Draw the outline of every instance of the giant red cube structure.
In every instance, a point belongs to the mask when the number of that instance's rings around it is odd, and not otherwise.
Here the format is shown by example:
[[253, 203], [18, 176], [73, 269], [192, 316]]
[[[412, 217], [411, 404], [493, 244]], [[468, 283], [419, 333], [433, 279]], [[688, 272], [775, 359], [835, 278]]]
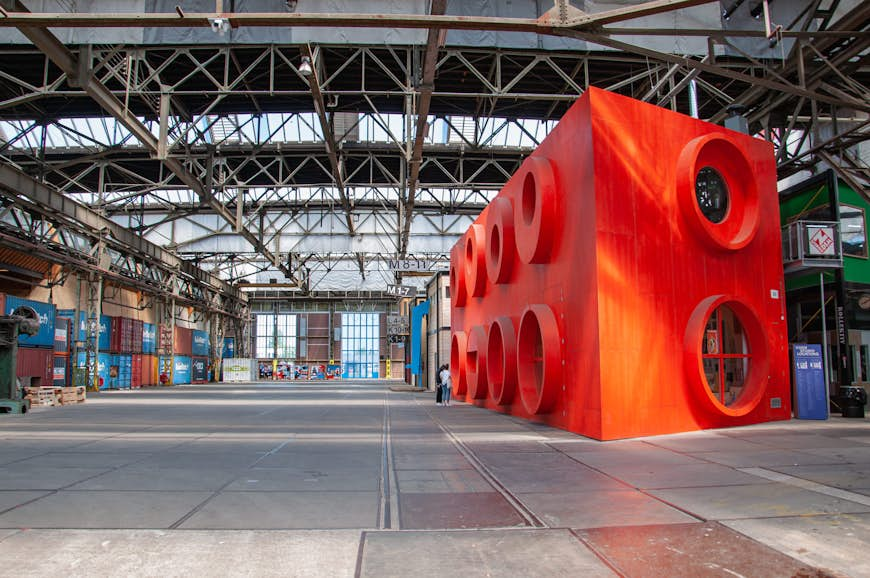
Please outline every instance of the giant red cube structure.
[[790, 419], [787, 343], [775, 163], [770, 143], [606, 91], [589, 89], [458, 241], [451, 254], [452, 337], [451, 364], [455, 395], [469, 402], [604, 440]]

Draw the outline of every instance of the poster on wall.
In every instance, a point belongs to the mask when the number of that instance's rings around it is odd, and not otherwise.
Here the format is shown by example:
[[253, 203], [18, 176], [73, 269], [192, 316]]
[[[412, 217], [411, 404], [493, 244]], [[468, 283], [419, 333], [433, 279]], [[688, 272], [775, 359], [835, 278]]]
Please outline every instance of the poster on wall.
[[276, 367], [276, 370], [274, 378], [278, 380], [288, 380], [294, 377], [294, 366], [292, 362], [288, 360], [278, 360]]
[[828, 402], [823, 365], [822, 348], [817, 344], [792, 344], [792, 357], [794, 381], [794, 414], [796, 419], [811, 419], [824, 420], [828, 418]]
[[326, 372], [326, 379], [342, 379], [342, 368], [340, 364], [328, 364]]
[[259, 379], [272, 379], [273, 375], [273, 363], [270, 359], [266, 361], [258, 361], [258, 375]]

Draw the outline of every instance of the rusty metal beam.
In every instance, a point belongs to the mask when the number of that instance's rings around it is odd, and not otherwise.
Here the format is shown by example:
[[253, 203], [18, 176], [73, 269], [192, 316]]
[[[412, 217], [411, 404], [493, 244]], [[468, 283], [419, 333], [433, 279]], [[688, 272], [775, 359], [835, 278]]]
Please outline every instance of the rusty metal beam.
[[227, 21], [231, 27], [351, 27], [496, 30], [548, 34], [557, 29], [589, 29], [644, 16], [710, 3], [714, 0], [656, 0], [635, 6], [610, 10], [593, 14], [585, 13], [568, 19], [563, 23], [546, 16], [540, 19], [448, 15], [319, 13], [257, 12], [239, 13], [233, 12], [195, 13], [178, 12], [154, 13], [96, 13], [54, 12], [32, 13], [7, 3], [6, 13], [0, 16], [0, 27], [61, 28], [113, 28], [136, 27], [189, 28], [197, 27], [210, 28], [214, 19], [219, 18]]
[[[422, 159], [422, 152], [424, 140], [426, 135], [427, 121], [433, 91], [441, 29], [433, 28], [428, 31], [427, 44], [425, 50], [420, 88], [417, 107], [417, 119], [414, 143], [410, 160], [410, 166], [403, 222], [399, 243], [399, 249], [402, 259], [407, 255], [411, 224], [413, 217], [416, 191]], [[446, 9], [446, 0], [433, 0], [431, 8], [432, 15], [439, 15], [444, 13]]]
[[830, 165], [837, 175], [844, 181], [867, 202], [870, 203], [870, 195], [868, 192], [860, 182], [849, 174], [833, 156], [825, 151], [821, 150], [817, 152], [818, 156]]
[[[83, 90], [107, 112], [122, 124], [146, 147], [156, 155], [160, 148], [159, 140], [136, 117], [132, 115], [107, 87], [89, 74], [84, 78], [78, 78]], [[77, 58], [47, 29], [22, 27], [18, 30], [25, 36], [64, 72], [69, 76], [79, 73]], [[232, 225], [236, 225], [235, 216], [213, 197], [210, 191], [205, 188], [196, 175], [189, 171], [179, 159], [170, 157], [163, 160], [164, 165], [224, 219]], [[278, 266], [285, 275], [291, 276], [290, 270], [283, 266], [274, 254], [265, 247], [261, 240], [245, 228], [239, 232], [258, 252]], [[18, 10], [24, 7], [16, 1]]]
[[[828, 96], [796, 85], [771, 80], [765, 77], [754, 76], [705, 62], [672, 54], [665, 53], [616, 40], [596, 34], [563, 30], [556, 34], [583, 40], [625, 52], [646, 56], [652, 59], [678, 64], [707, 73], [745, 82], [766, 95], [765, 89], [772, 90], [840, 106], [847, 106], [861, 111], [870, 112], [870, 103], [846, 103], [837, 98]], [[734, 101], [744, 103], [740, 98]], [[712, 123], [721, 119], [711, 119]]]
[[[858, 29], [863, 30], [870, 19], [870, 3], [864, 3], [859, 5], [836, 22], [832, 31], [849, 31]], [[758, 100], [769, 99], [769, 94], [766, 89], [771, 88], [760, 83], [753, 83], [743, 94], [737, 97], [734, 101], [751, 108]], [[784, 76], [794, 74], [803, 63], [804, 54], [803, 47], [798, 43], [794, 52], [779, 70], [779, 75]], [[822, 37], [814, 42], [814, 48], [824, 54], [827, 49], [835, 45], [839, 39], [835, 37]], [[870, 44], [870, 38], [866, 32], [854, 35], [863, 39], [850, 50], [844, 51], [854, 55], [864, 51]], [[838, 100], [824, 98], [820, 99], [807, 94], [799, 94], [808, 98], [831, 104], [847, 106]], [[727, 112], [723, 111], [711, 118], [711, 122], [720, 122]], [[812, 88], [813, 82], [808, 80], [805, 85]], [[859, 107], [862, 111], [869, 109]]]
[[312, 70], [311, 74], [307, 77], [315, 108], [321, 126], [333, 177], [339, 196], [342, 207], [344, 211], [349, 234], [354, 236], [355, 230], [353, 221], [352, 208], [346, 192], [338, 154], [338, 148], [332, 124], [330, 123], [326, 113], [326, 107], [319, 81], [319, 63], [315, 61], [314, 54], [309, 45], [304, 45], [301, 49], [301, 54], [309, 59]]

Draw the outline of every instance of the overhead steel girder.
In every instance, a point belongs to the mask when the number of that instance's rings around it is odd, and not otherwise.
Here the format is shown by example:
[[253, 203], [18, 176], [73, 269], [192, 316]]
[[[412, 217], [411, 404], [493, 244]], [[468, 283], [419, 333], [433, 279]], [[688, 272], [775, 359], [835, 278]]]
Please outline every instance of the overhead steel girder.
[[[414, 142], [409, 163], [410, 167], [410, 172], [407, 184], [407, 197], [405, 203], [401, 235], [399, 242], [399, 252], [402, 257], [406, 255], [408, 247], [408, 240], [413, 214], [417, 184], [422, 160], [422, 153], [429, 110], [433, 91], [441, 29], [435, 28], [430, 28], [428, 34], [424, 56], [419, 98], [416, 112], [417, 119]], [[443, 15], [446, 8], [446, 0], [433, 0], [431, 7], [431, 15]]]
[[58, 218], [96, 234], [102, 231], [109, 234], [115, 242], [135, 256], [145, 259], [153, 265], [162, 267], [171, 273], [178, 272], [199, 284], [228, 298], [239, 300], [243, 299], [238, 290], [222, 280], [188, 262], [181, 259], [126, 228], [94, 212], [87, 207], [37, 181], [28, 175], [6, 164], [0, 164], [0, 186], [12, 198], [22, 196], [34, 203], [48, 217]]
[[590, 29], [618, 22], [669, 11], [710, 3], [713, 0], [655, 0], [637, 5], [592, 14], [575, 11], [567, 19], [553, 18], [549, 12], [538, 19], [443, 15], [406, 14], [292, 13], [287, 12], [249, 13], [234, 12], [186, 13], [179, 9], [174, 13], [30, 13], [19, 4], [8, 8], [0, 19], [0, 27], [37, 28], [61, 27], [66, 28], [133, 27], [210, 28], [216, 18], [224, 19], [232, 27], [272, 27], [276, 26], [319, 27], [430, 28], [511, 31], [551, 34], [560, 29]]
[[[804, 53], [802, 45], [798, 43], [793, 53], [775, 73], [781, 77], [797, 74], [799, 78], [797, 88], [800, 90], [812, 88], [820, 83], [822, 75], [818, 73], [809, 79], [805, 79], [804, 62]], [[864, 3], [859, 5], [835, 23], [836, 27], [833, 31], [841, 31], [864, 30], [870, 18], [870, 4]], [[762, 83], [754, 83], [742, 94], [734, 100], [745, 106], [751, 107], [763, 99], [770, 101], [766, 105], [779, 99], [769, 97], [766, 89], [770, 87]], [[843, 57], [850, 58], [866, 50], [870, 45], [870, 36], [865, 32], [861, 34], [855, 31], [854, 35], [863, 39], [857, 41], [855, 46], [837, 55], [838, 59]], [[848, 103], [838, 99], [815, 98], [818, 94], [811, 95], [786, 89], [786, 93], [805, 97], [835, 105], [854, 108], [866, 111], [870, 110], [860, 104]], [[823, 37], [814, 42], [814, 48], [823, 54], [844, 39], [836, 37]], [[724, 110], [711, 118], [711, 122], [720, 122], [727, 116]]]
[[305, 45], [301, 50], [303, 55], [309, 59], [312, 70], [308, 80], [313, 99], [314, 107], [321, 126], [334, 181], [345, 214], [348, 233], [354, 236], [354, 228], [351, 204], [345, 191], [342, 170], [339, 160], [336, 138], [332, 126], [327, 118], [325, 102], [321, 90], [318, 71], [319, 67], [309, 46]]
[[[21, 26], [18, 30], [71, 78], [76, 78], [85, 92], [95, 100], [105, 110], [125, 126], [143, 145], [156, 154], [159, 148], [158, 139], [138, 119], [131, 115], [107, 87], [88, 74], [83, 79], [78, 60], [48, 29], [25, 27]], [[206, 191], [202, 184], [196, 176], [185, 168], [180, 160], [171, 157], [162, 161], [180, 180], [193, 190], [228, 222], [232, 224], [236, 223], [235, 216], [213, 198], [211, 191]], [[271, 260], [291, 279], [293, 274], [265, 246], [260, 239], [245, 229], [240, 229], [240, 234], [267, 258]], [[16, 10], [26, 9], [16, 0]]]

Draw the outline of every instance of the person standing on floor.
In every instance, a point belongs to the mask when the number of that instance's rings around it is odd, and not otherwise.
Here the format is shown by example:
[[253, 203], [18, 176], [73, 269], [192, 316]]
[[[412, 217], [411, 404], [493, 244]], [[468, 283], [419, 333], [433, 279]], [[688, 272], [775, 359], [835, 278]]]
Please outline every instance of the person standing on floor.
[[440, 372], [440, 376], [442, 391], [442, 401], [444, 406], [449, 406], [452, 383], [451, 376], [448, 364], [445, 364]]
[[441, 377], [441, 373], [445, 366], [441, 365], [436, 371], [435, 378], [436, 400], [436, 405], [442, 405], [442, 401], [443, 391]]

